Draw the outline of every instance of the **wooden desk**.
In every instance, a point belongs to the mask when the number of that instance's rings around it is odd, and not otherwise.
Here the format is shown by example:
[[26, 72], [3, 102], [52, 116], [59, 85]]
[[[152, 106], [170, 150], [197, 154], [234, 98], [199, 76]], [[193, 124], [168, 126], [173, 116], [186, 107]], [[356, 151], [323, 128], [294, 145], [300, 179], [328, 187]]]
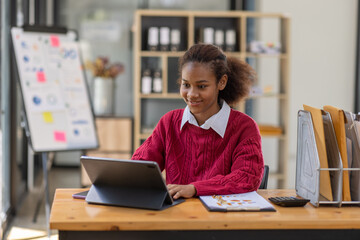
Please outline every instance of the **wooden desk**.
[[[266, 238], [266, 240], [277, 239], [289, 239], [293, 240], [302, 239], [360, 239], [360, 208], [356, 206], [345, 206], [340, 208], [328, 206], [323, 206], [316, 208], [309, 204], [304, 207], [292, 208], [276, 207], [277, 212], [208, 212], [197, 198], [189, 199], [181, 204], [162, 211], [157, 211], [97, 205], [89, 204], [82, 200], [73, 199], [71, 195], [84, 189], [57, 189], [52, 207], [50, 219], [50, 229], [59, 229], [59, 239], [137, 239], [188, 239], [257, 239]], [[259, 194], [266, 198], [273, 196], [295, 195], [295, 190], [258, 190]]]

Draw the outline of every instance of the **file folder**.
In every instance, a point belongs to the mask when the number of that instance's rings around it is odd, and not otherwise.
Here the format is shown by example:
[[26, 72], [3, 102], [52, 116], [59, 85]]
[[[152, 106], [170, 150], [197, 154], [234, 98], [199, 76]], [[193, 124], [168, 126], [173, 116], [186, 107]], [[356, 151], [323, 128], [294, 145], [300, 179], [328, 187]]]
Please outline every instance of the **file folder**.
[[[352, 166], [348, 165], [349, 161], [347, 155], [347, 142], [345, 128], [345, 120], [346, 122], [345, 114], [343, 110], [332, 106], [324, 106], [324, 110], [328, 112], [331, 116], [336, 136], [337, 144], [340, 152], [343, 168], [347, 168]], [[343, 201], [351, 201], [350, 192], [350, 190], [349, 171], [344, 170], [346, 171], [343, 171], [343, 175], [342, 198]]]
[[343, 183], [342, 179], [343, 175], [341, 171], [343, 167], [341, 156], [340, 154], [336, 136], [331, 116], [328, 112], [322, 111], [325, 138], [326, 150], [327, 153], [329, 170], [328, 171], [330, 175], [332, 193], [333, 197], [333, 201], [339, 201], [343, 200], [342, 197], [342, 187]]
[[352, 150], [350, 153], [352, 156], [352, 164], [350, 172], [350, 186], [351, 200], [354, 201], [360, 201], [360, 170], [359, 172], [360, 164], [360, 148], [359, 135], [355, 120], [355, 114], [345, 111], [346, 123], [345, 125], [346, 137], [351, 140], [351, 146]]

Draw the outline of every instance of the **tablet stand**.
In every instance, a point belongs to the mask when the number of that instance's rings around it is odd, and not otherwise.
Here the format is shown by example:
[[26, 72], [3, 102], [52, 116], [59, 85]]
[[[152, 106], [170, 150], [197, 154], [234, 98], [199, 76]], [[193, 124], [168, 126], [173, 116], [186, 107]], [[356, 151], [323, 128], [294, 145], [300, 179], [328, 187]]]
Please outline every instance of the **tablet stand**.
[[161, 210], [167, 207], [172, 205], [167, 192], [160, 190], [155, 190], [143, 188], [123, 188], [103, 185], [99, 185], [93, 184], [87, 196], [86, 201], [91, 202], [97, 203], [101, 202], [101, 204], [122, 206], [127, 207], [140, 208], [157, 210]]
[[[41, 193], [39, 194], [34, 214], [33, 218], [33, 222], [37, 222], [37, 218], [39, 213], [41, 204], [44, 197], [45, 197], [45, 210], [46, 226], [48, 238], [50, 238], [50, 227], [49, 223], [50, 215], [50, 206], [49, 187], [48, 174], [51, 168], [54, 158], [54, 152], [41, 152], [41, 157], [43, 172], [43, 179], [41, 187]], [[21, 125], [23, 128], [25, 132], [27, 138], [30, 139], [30, 131], [28, 130], [28, 126], [24, 117], [24, 112], [22, 112], [22, 118]]]

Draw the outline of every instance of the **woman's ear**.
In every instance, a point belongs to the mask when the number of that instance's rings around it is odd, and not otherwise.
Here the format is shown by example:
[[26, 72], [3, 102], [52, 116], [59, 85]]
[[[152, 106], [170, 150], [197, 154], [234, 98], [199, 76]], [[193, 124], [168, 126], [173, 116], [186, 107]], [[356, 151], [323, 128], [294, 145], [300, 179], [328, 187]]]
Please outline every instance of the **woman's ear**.
[[220, 91], [224, 89], [226, 86], [228, 78], [227, 74], [224, 74], [221, 78], [218, 84], [218, 87]]

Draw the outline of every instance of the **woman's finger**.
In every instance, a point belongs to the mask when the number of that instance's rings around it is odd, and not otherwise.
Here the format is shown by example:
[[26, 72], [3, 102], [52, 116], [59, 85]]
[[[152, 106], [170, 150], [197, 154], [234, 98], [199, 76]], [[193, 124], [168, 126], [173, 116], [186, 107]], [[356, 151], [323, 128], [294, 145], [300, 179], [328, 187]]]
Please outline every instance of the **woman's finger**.
[[176, 190], [172, 190], [168, 192], [171, 194], [169, 195], [173, 196], [178, 192]]
[[175, 193], [173, 197], [175, 199], [177, 199], [181, 197], [181, 193], [180, 192], [182, 191], [179, 191]]

